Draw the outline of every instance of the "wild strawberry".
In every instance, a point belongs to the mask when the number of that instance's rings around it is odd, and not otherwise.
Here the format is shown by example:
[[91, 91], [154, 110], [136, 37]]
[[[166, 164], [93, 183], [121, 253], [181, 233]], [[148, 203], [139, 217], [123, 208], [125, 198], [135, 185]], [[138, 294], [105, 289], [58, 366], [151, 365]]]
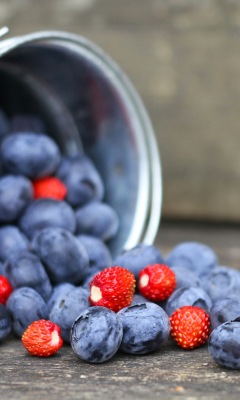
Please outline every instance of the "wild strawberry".
[[185, 306], [173, 312], [170, 318], [171, 328], [171, 335], [178, 345], [186, 349], [192, 349], [199, 346], [205, 343], [211, 333], [209, 327], [210, 323], [209, 316], [204, 310], [199, 307], [189, 306]]
[[34, 190], [34, 197], [35, 199], [44, 198], [52, 198], [58, 200], [63, 200], [65, 197], [67, 193], [67, 189], [66, 187], [58, 178], [54, 177], [46, 177], [39, 179], [32, 182]]
[[139, 273], [139, 278], [138, 287], [141, 294], [148, 299], [154, 301], [162, 301], [169, 297], [175, 289], [176, 285], [176, 281], [175, 274], [170, 268], [163, 264], [152, 264], [154, 265], [149, 265], [145, 268]]
[[134, 275], [130, 271], [119, 266], [107, 268], [97, 274], [93, 279], [90, 284], [90, 292], [89, 301], [91, 306], [103, 306], [117, 312], [121, 309], [130, 305], [132, 301], [135, 289], [135, 283], [136, 283]]
[[42, 357], [48, 357], [57, 352], [62, 345], [63, 341], [60, 335], [61, 334], [61, 330], [59, 326], [51, 322], [42, 319], [34, 322], [30, 325], [24, 333], [22, 337], [22, 344], [31, 355]]
[[12, 292], [13, 291], [12, 287], [9, 282], [8, 279], [3, 276], [0, 276], [0, 303], [4, 305], [6, 304], [8, 298]]

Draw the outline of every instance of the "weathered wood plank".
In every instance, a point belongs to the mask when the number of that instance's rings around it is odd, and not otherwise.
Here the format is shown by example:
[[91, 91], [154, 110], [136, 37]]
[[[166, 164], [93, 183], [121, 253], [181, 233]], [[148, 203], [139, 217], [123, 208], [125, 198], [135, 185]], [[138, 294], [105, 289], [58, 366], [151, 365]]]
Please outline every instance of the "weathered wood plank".
[[184, 351], [170, 341], [158, 351], [146, 356], [131, 356], [119, 352], [109, 362], [99, 365], [86, 364], [75, 356], [70, 347], [66, 345], [54, 356], [47, 359], [34, 358], [27, 353], [21, 343], [20, 339], [11, 338], [1, 346], [0, 359], [0, 374], [1, 399], [5, 400], [10, 399], [27, 400], [40, 399], [46, 396], [54, 400], [71, 399], [104, 399], [109, 400], [122, 399], [131, 400], [148, 398], [153, 400], [161, 398], [168, 399], [206, 399], [210, 400], [225, 399], [227, 394], [228, 398], [234, 400], [239, 397], [240, 372], [223, 369], [216, 365], [209, 355], [207, 345], [192, 351]]
[[240, 241], [240, 234], [238, 226], [216, 224], [208, 225], [210, 224], [188, 223], [190, 224], [165, 222], [165, 223], [160, 224], [159, 231], [155, 242], [157, 247], [161, 250], [165, 257], [170, 252], [172, 248], [181, 242], [188, 241], [196, 241], [210, 246], [216, 253], [218, 257], [220, 265], [223, 265], [240, 270], [240, 249], [239, 245]]

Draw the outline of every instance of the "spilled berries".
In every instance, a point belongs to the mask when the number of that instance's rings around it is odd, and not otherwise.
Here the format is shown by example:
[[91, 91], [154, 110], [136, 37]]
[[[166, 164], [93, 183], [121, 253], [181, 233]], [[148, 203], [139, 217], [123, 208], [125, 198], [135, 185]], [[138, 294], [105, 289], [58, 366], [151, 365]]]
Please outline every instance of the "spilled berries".
[[57, 325], [49, 321], [43, 320], [36, 321], [31, 324], [24, 333], [22, 337], [22, 344], [31, 355], [42, 357], [48, 357], [54, 354], [62, 347], [63, 341], [60, 335], [61, 334], [61, 330], [58, 325]]
[[3, 276], [0, 276], [0, 303], [4, 305], [6, 304], [8, 298], [11, 294], [13, 290], [12, 287], [9, 282], [7, 278]]
[[176, 282], [175, 273], [168, 267], [166, 265], [154, 264], [155, 265], [150, 265], [145, 268], [140, 272], [139, 276], [139, 280], [138, 287], [141, 294], [149, 300], [156, 301], [162, 301], [166, 299], [171, 295], [174, 290], [176, 286]]
[[211, 333], [209, 327], [210, 323], [209, 316], [204, 310], [199, 307], [189, 306], [184, 306], [174, 312], [170, 318], [171, 328], [171, 334], [172, 338], [176, 341], [179, 346], [186, 349], [192, 349], [201, 345], [205, 343]]
[[117, 312], [123, 308], [129, 306], [132, 301], [135, 289], [135, 285], [136, 281], [134, 275], [128, 270], [119, 266], [117, 267], [111, 267], [100, 272], [96, 275], [90, 283], [90, 292], [89, 301], [92, 306], [103, 306]]

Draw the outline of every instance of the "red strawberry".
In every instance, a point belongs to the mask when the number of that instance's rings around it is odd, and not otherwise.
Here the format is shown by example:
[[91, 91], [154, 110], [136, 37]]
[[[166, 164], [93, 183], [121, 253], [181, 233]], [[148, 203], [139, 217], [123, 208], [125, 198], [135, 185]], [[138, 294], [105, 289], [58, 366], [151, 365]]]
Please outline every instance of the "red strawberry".
[[153, 264], [155, 265], [150, 265], [143, 269], [139, 274], [139, 280], [138, 287], [141, 294], [148, 299], [154, 301], [162, 301], [169, 297], [175, 289], [176, 285], [176, 281], [175, 274], [170, 268], [163, 264]]
[[4, 276], [0, 276], [0, 303], [4, 305], [6, 304], [8, 298], [12, 292], [13, 291], [12, 287], [9, 282]]
[[210, 334], [210, 330], [209, 327], [210, 323], [209, 316], [204, 310], [199, 307], [189, 306], [185, 306], [173, 312], [170, 318], [171, 328], [171, 335], [178, 345], [186, 349], [192, 349], [201, 345], [205, 343]]
[[67, 194], [67, 189], [66, 187], [58, 178], [54, 177], [45, 177], [43, 178], [42, 178], [32, 182], [34, 190], [34, 197], [35, 199], [44, 198], [52, 198], [58, 200], [63, 200]]
[[117, 312], [121, 309], [130, 305], [132, 301], [135, 289], [135, 285], [136, 281], [134, 275], [130, 271], [119, 266], [115, 267], [112, 267], [105, 269], [97, 274], [93, 279], [90, 284], [90, 292], [89, 301], [91, 306], [103, 306]]
[[22, 344], [31, 355], [42, 357], [48, 357], [57, 352], [62, 345], [63, 341], [60, 335], [61, 334], [61, 330], [59, 326], [51, 322], [41, 319], [43, 320], [36, 321], [31, 324], [24, 333], [22, 337]]

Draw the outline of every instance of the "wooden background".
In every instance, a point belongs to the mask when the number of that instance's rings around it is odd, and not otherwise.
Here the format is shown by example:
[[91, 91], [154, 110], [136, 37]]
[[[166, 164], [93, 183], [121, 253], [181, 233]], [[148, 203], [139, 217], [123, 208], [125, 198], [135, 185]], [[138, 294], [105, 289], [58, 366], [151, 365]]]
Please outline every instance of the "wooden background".
[[240, 27], [240, 0], [49, 0], [0, 0], [0, 26], [9, 25], [11, 36], [42, 30], [64, 30], [85, 36], [103, 48], [125, 71], [142, 97], [151, 118], [156, 133], [162, 161], [164, 186], [163, 217], [169, 219], [179, 218], [184, 219], [227, 221], [240, 222]]

